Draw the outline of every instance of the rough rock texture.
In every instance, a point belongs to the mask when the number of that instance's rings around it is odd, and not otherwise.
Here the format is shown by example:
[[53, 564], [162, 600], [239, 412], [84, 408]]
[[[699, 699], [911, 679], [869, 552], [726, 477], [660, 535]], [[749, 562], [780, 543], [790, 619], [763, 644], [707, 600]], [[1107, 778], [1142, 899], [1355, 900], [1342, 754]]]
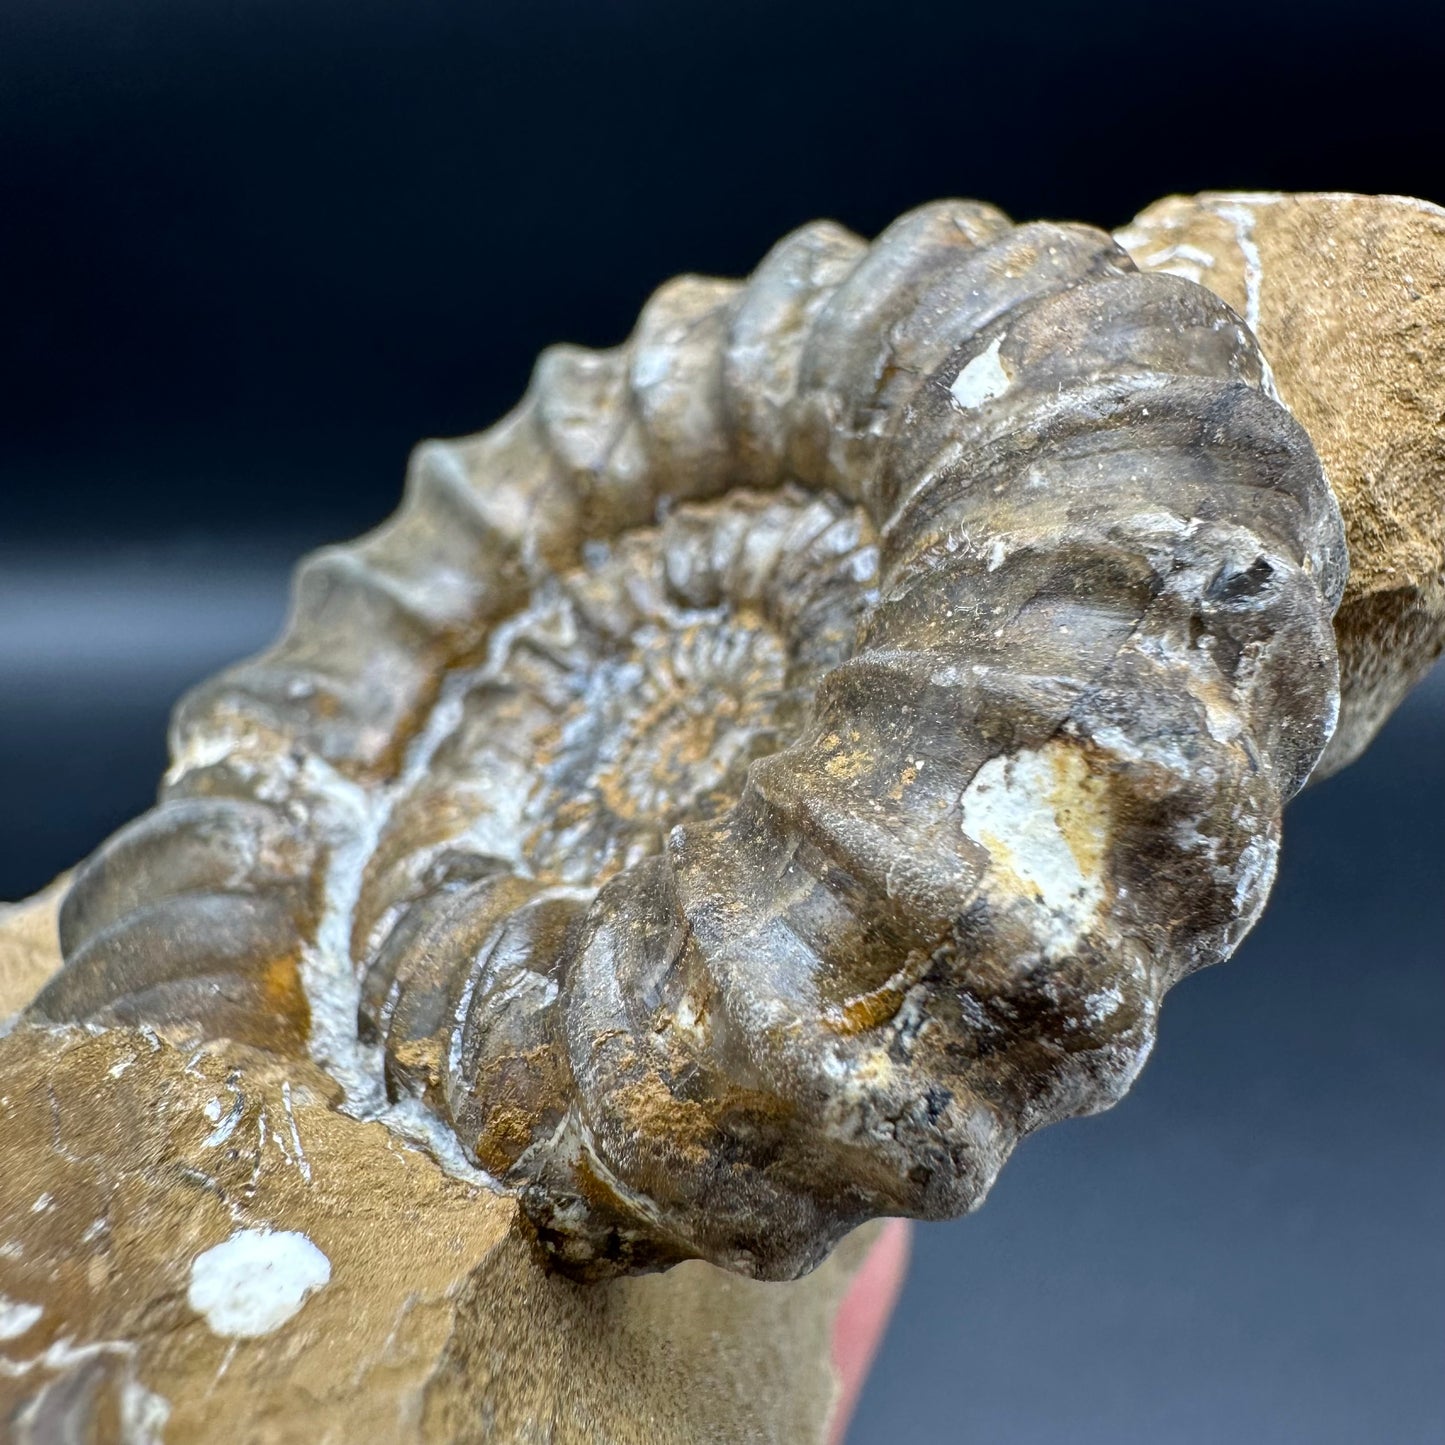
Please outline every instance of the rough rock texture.
[[1402, 698], [1445, 648], [1445, 208], [1394, 195], [1218, 193], [1162, 199], [1117, 235], [1142, 269], [1170, 272], [1210, 287], [1249, 322], [1271, 364], [1279, 393], [1310, 434], [1341, 506], [1351, 559], [1350, 574], [1335, 622], [1341, 670], [1340, 723], [1315, 776], [1327, 776], [1356, 758]]
[[[795, 1286], [748, 1281], [701, 1263], [598, 1286], [576, 1285], [546, 1270], [513, 1201], [445, 1174], [425, 1152], [403, 1146], [382, 1124], [357, 1122], [334, 1109], [337, 1087], [314, 1066], [224, 1042], [181, 1052], [145, 1031], [18, 1030], [0, 1041], [0, 1439], [20, 1445], [67, 1441], [228, 1445], [347, 1445], [363, 1441], [544, 1441], [554, 1445], [823, 1441], [834, 1387], [828, 1344], [833, 1314], [871, 1234], [853, 1236], [823, 1268]], [[25, 1000], [36, 974], [56, 966], [53, 897], [0, 920], [0, 1014]]]
[[63, 874], [38, 894], [20, 903], [0, 906], [0, 1025], [11, 1019], [27, 1005], [58, 966], [60, 955], [57, 922], [57, 912], [69, 883], [69, 874]]
[[519, 408], [482, 435], [419, 450], [402, 510], [373, 535], [303, 562], [289, 629], [273, 649], [203, 685], [178, 706], [163, 801], [81, 865], [60, 917], [66, 967], [36, 1001], [35, 1018], [143, 1023], [312, 1056], [362, 1091], [385, 1075], [393, 1106], [427, 1109], [469, 1161], [512, 1189], [561, 1268], [591, 1277], [703, 1258], [760, 1279], [798, 1276], [868, 1217], [950, 1218], [978, 1205], [1018, 1140], [1043, 1124], [1109, 1107], [1143, 1067], [1165, 990], [1232, 951], [1260, 913], [1273, 878], [1282, 806], [1315, 767], [1336, 712], [1333, 614], [1346, 573], [1341, 519], [1306, 432], [1268, 392], [1255, 338], [1213, 292], [1175, 276], [1142, 274], [1107, 233], [1072, 223], [1015, 224], [991, 206], [953, 199], [906, 214], [870, 243], [824, 222], [785, 237], [745, 282], [677, 278], [649, 300], [628, 343], [610, 352], [549, 350]]

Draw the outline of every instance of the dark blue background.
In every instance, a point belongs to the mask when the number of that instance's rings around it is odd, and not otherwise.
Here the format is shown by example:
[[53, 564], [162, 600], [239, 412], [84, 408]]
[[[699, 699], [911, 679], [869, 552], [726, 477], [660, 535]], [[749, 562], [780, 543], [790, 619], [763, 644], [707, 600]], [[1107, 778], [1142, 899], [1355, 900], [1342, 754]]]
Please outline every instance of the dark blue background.
[[[1445, 201], [1444, 9], [1415, 3], [1280, 5], [805, 3], [444, 3], [440, 0], [0, 0], [0, 799], [0, 898], [30, 892], [147, 804], [164, 761], [164, 715], [179, 690], [275, 631], [295, 554], [370, 526], [392, 508], [409, 444], [486, 425], [519, 394], [535, 351], [552, 340], [616, 343], [653, 285], [680, 269], [742, 274], [787, 227], [824, 214], [871, 233], [904, 208], [938, 194], [982, 195], [1015, 212], [1118, 224], [1159, 194], [1208, 186], [1399, 191]], [[1159, 1055], [1117, 1111], [1030, 1139], [975, 1219], [920, 1229], [911, 1283], [851, 1438], [866, 1442], [1437, 1445], [1445, 1438], [1445, 1058], [1445, 680], [1437, 674], [1358, 767], [1302, 797], [1291, 812], [1275, 902], [1235, 962], [1182, 985], [1165, 1009]]]

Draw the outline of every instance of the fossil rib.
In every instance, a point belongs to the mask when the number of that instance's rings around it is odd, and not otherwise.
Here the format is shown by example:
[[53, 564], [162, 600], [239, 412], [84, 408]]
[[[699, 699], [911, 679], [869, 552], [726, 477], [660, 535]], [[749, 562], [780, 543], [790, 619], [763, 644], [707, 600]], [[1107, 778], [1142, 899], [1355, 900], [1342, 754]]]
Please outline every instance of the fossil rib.
[[870, 246], [830, 224], [785, 239], [745, 285], [683, 277], [656, 293], [628, 344], [613, 352], [548, 351], [519, 409], [481, 436], [417, 450], [402, 511], [376, 534], [303, 563], [288, 631], [273, 650], [196, 690], [178, 708], [162, 802], [83, 865], [61, 915], [66, 967], [34, 1005], [40, 1018], [149, 1022], [297, 1050], [327, 1022], [309, 1013], [303, 973], [355, 969], [362, 1037], [384, 1047], [389, 1089], [423, 1101], [523, 1204], [558, 1263], [579, 1275], [656, 1268], [693, 1256], [774, 1279], [808, 1270], [849, 1227], [872, 1215], [952, 1216], [977, 1204], [1016, 1140], [1042, 1123], [1107, 1107], [1142, 1067], [1166, 987], [1230, 952], [1258, 915], [1272, 879], [1281, 808], [1320, 757], [1336, 712], [1337, 666], [1330, 624], [1347, 565], [1339, 515], [1306, 434], [1268, 393], [1253, 337], [1223, 301], [1183, 278], [1139, 274], [1109, 236], [1081, 225], [1014, 225], [987, 206], [946, 201], [904, 216]]

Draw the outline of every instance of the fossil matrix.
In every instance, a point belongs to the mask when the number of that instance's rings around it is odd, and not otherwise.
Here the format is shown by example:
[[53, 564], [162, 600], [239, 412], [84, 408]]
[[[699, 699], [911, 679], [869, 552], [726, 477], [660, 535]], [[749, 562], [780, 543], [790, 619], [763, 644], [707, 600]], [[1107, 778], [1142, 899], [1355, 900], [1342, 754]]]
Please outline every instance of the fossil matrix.
[[162, 801], [81, 867], [61, 914], [65, 966], [32, 1006], [34, 1018], [129, 1023], [313, 1054], [350, 1088], [353, 1107], [409, 1122], [515, 1193], [556, 1263], [582, 1278], [660, 1268], [693, 1256], [768, 1279], [806, 1272], [850, 1228], [872, 1215], [950, 1216], [976, 1205], [1017, 1140], [1042, 1124], [1112, 1104], [1142, 1067], [1165, 989], [1234, 949], [1261, 909], [1272, 879], [1282, 809], [1327, 744], [1339, 697], [1332, 619], [1347, 573], [1340, 514], [1306, 434], [1277, 400], [1250, 330], [1221, 299], [1184, 277], [1140, 273], [1109, 235], [1080, 225], [1014, 225], [989, 206], [945, 201], [904, 216], [871, 245], [824, 223], [787, 237], [744, 284], [681, 277], [654, 296], [628, 344], [612, 352], [548, 351], [519, 409], [482, 435], [417, 451], [402, 511], [376, 534], [306, 561], [283, 640], [191, 694], [178, 709]]

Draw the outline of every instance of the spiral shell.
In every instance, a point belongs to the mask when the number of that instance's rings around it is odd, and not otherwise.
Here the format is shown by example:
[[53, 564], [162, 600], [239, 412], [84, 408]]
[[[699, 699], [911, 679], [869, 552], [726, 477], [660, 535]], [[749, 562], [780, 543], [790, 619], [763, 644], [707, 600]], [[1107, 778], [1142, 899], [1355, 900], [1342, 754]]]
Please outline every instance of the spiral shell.
[[1143, 1066], [1165, 989], [1232, 950], [1260, 912], [1272, 879], [1282, 803], [1300, 787], [1327, 741], [1338, 699], [1332, 616], [1347, 567], [1340, 518], [1307, 436], [1270, 394], [1255, 340], [1225, 303], [1186, 279], [1139, 273], [1108, 235], [1080, 225], [1014, 224], [984, 205], [943, 201], [902, 217], [869, 246], [833, 224], [808, 225], [779, 244], [745, 285], [685, 276], [660, 289], [617, 351], [548, 350], [520, 407], [483, 435], [417, 449], [402, 510], [375, 534], [305, 561], [282, 641], [187, 696], [177, 711], [162, 802], [83, 865], [61, 915], [66, 967], [36, 1003], [39, 1017], [184, 1027], [293, 1050], [324, 1033], [311, 977], [356, 978], [361, 1040], [382, 1049], [391, 1096], [420, 1100], [524, 1208], [559, 1265], [582, 1276], [658, 1268], [692, 1256], [772, 1279], [810, 1269], [844, 1232], [871, 1215], [953, 1216], [977, 1204], [1017, 1140], [1043, 1123], [1108, 1107]]

